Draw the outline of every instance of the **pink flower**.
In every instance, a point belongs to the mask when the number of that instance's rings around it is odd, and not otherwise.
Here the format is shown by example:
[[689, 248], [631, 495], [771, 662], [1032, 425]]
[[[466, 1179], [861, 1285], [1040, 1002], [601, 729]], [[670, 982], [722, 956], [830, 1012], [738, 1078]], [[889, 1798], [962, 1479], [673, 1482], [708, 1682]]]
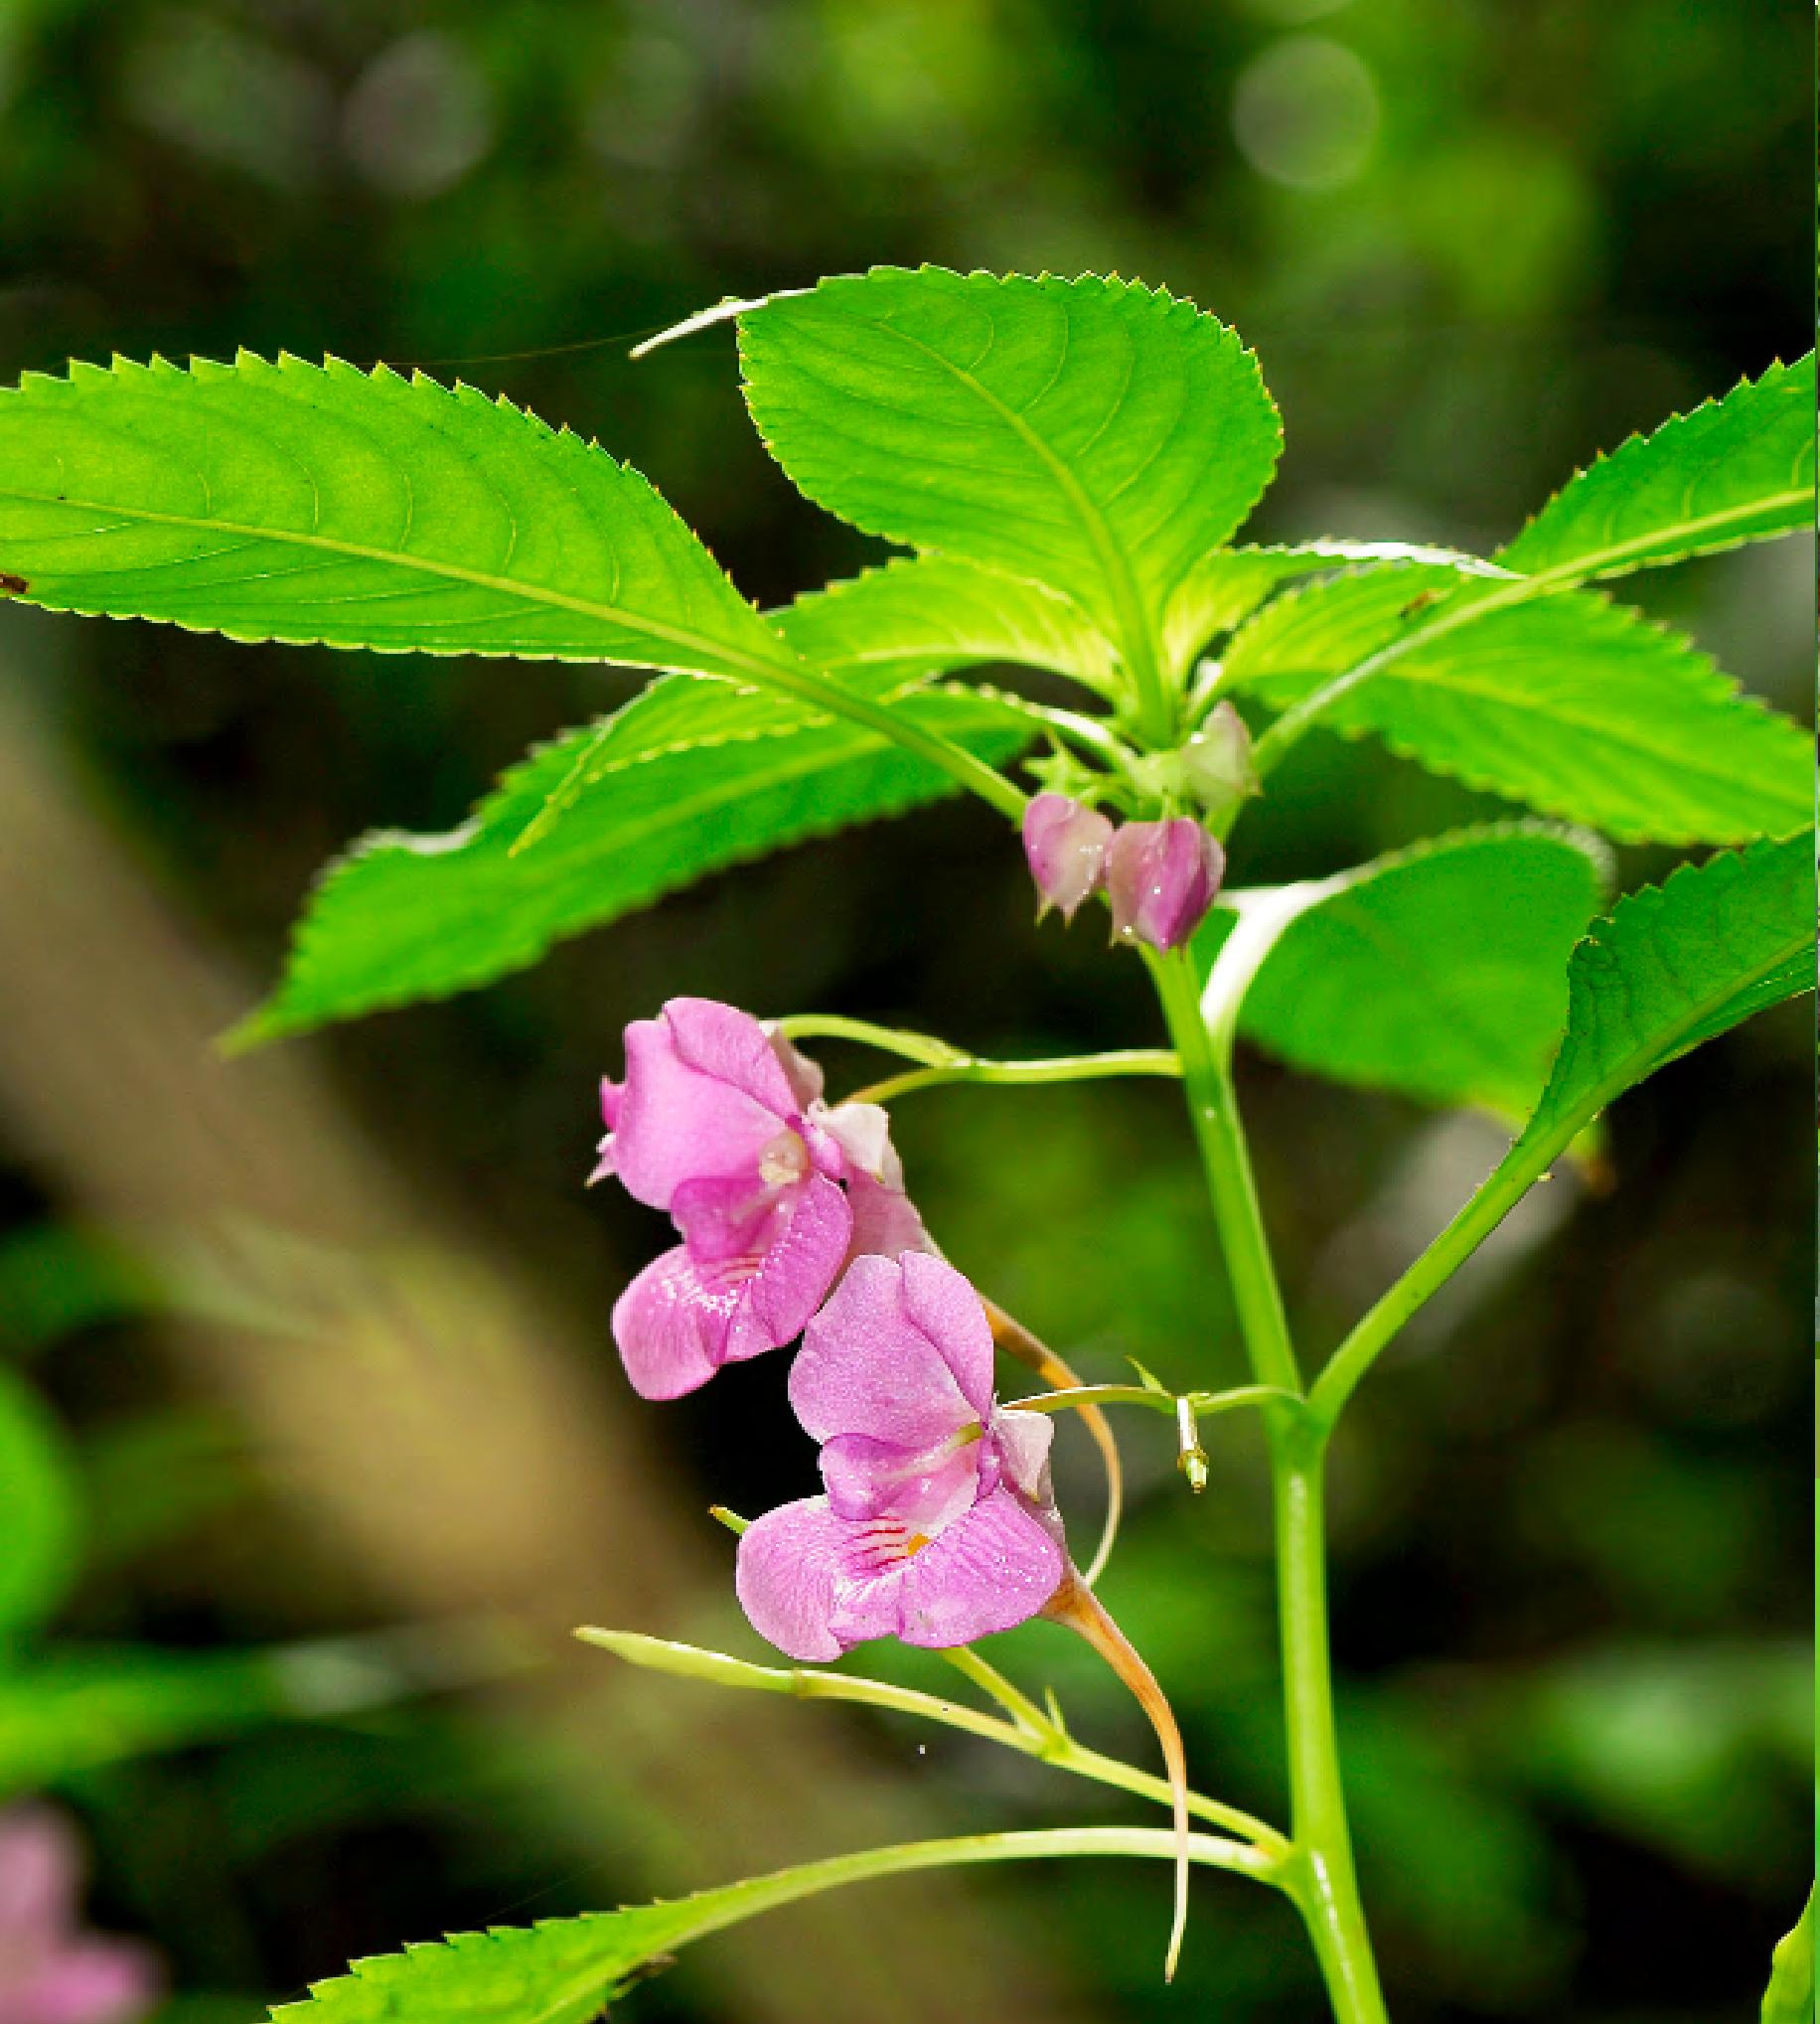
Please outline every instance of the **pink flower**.
[[1063, 795], [1046, 791], [1030, 801], [1023, 816], [1022, 837], [1028, 865], [1040, 897], [1038, 919], [1054, 904], [1070, 923], [1082, 902], [1103, 884], [1107, 853], [1115, 832], [1108, 818]]
[[62, 1817], [41, 1807], [25, 1806], [0, 1815], [0, 2024], [129, 2024], [147, 2014], [158, 1999], [160, 1978], [150, 1953], [133, 1945], [93, 1937], [80, 1931], [76, 1918], [82, 1866], [74, 1831]]
[[927, 1237], [908, 1199], [882, 1108], [864, 1104], [825, 1105], [819, 1069], [748, 1013], [710, 1001], [678, 998], [655, 1019], [635, 1022], [626, 1029], [627, 1079], [601, 1085], [608, 1130], [592, 1179], [615, 1173], [636, 1198], [670, 1213], [683, 1240], [637, 1276], [613, 1309], [613, 1329], [632, 1384], [645, 1397], [669, 1400], [699, 1387], [722, 1365], [784, 1345], [801, 1332], [852, 1256], [926, 1246]]
[[738, 1598], [758, 1633], [798, 1660], [831, 1660], [866, 1639], [889, 1635], [926, 1647], [952, 1646], [1015, 1626], [1041, 1613], [1070, 1575], [1066, 1549], [1047, 1475], [1053, 1426], [1045, 1416], [999, 1410], [992, 1394], [992, 1335], [981, 1299], [961, 1273], [932, 1255], [911, 1250], [898, 1259], [859, 1257], [809, 1330], [790, 1377], [790, 1400], [804, 1426], [821, 1444], [825, 1495], [787, 1504], [758, 1519], [741, 1538], [737, 1564]]
[[1139, 941], [1166, 952], [1186, 943], [1212, 906], [1224, 871], [1224, 854], [1219, 844], [1198, 822], [1186, 817], [1163, 822], [1133, 822], [1120, 828], [1108, 851], [1107, 881], [1115, 939]]

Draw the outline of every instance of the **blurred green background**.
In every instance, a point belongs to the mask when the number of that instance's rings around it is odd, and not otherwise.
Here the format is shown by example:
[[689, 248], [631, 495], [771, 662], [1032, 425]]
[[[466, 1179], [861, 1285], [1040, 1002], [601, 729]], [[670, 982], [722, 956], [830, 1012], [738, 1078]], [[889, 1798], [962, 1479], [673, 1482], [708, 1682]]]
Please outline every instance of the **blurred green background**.
[[[185, 2024], [249, 2018], [362, 1951], [691, 1887], [890, 1835], [1132, 1815], [1126, 1804], [954, 1737], [623, 1674], [563, 1636], [584, 1618], [761, 1651], [734, 1612], [711, 1497], [751, 1511], [810, 1486], [811, 1456], [764, 1361], [664, 1412], [629, 1399], [605, 1326], [613, 1295], [662, 1237], [658, 1218], [582, 1183], [621, 1024], [678, 992], [901, 1020], [1000, 1053], [1154, 1041], [1139, 968], [1052, 925], [1033, 936], [1019, 854], [982, 809], [951, 805], [718, 879], [496, 989], [226, 1065], [208, 1044], [269, 982], [313, 870], [366, 826], [446, 827], [526, 743], [629, 694], [635, 678], [579, 668], [340, 656], [0, 611], [0, 1793], [61, 1793], [96, 1848], [95, 1918], [162, 1950]], [[457, 374], [599, 438], [655, 478], [752, 596], [775, 602], [877, 551], [794, 497], [745, 424], [724, 330], [630, 365], [631, 341], [705, 303], [885, 260], [1138, 274], [1218, 311], [1259, 349], [1289, 444], [1259, 531], [1493, 544], [1589, 454], [1810, 341], [1810, 10], [1790, 0], [1733, 9], [1668, 0], [692, 0], [485, 5], [449, 0], [11, 0], [0, 9], [0, 376], [122, 353], [295, 349]], [[1367, 1894], [1399, 2023], [1695, 2024], [1747, 2016], [1811, 1865], [1805, 1334], [1812, 1233], [1809, 1013], [1787, 1007], [1666, 1072], [1611, 1117], [1612, 1190], [1545, 1187], [1386, 1362], [1338, 1451], [1334, 1519], [1342, 1717]], [[1288, 1911], [1234, 1880], [1202, 1879], [1181, 1981], [1157, 1984], [1166, 1880], [1144, 1867], [1077, 1865], [868, 1888], [708, 1943], [624, 2005], [644, 2020], [1313, 2019], [1321, 2001]], [[1229, 1380], [1240, 1364], [1183, 1123], [1170, 1091], [1117, 1087], [917, 1097], [898, 1116], [913, 1187], [951, 1255], [1096, 1376], [1134, 1353], [1171, 1382]], [[1131, 1429], [1137, 1509], [1104, 1593], [1171, 1689], [1208, 1790], [1280, 1810], [1267, 1516], [1253, 1428], [1220, 1422], [1209, 1496], [1189, 1507], [1157, 1429]], [[1493, 1163], [1493, 1127], [1303, 1081], [1251, 1057], [1242, 1084], [1300, 1337], [1322, 1352]], [[1337, 866], [1490, 806], [1360, 748], [1317, 737], [1241, 831], [1233, 872], [1247, 882]], [[1634, 585], [1759, 693], [1807, 711], [1812, 547], [1784, 542]], [[1062, 1636], [1037, 1626], [999, 1643], [1019, 1677], [1055, 1680], [1082, 1734], [1147, 1757], [1138, 1719]], [[1063, 1488], [1090, 1534], [1098, 1488], [1077, 1453]], [[837, 1089], [869, 1065], [828, 1050]]]

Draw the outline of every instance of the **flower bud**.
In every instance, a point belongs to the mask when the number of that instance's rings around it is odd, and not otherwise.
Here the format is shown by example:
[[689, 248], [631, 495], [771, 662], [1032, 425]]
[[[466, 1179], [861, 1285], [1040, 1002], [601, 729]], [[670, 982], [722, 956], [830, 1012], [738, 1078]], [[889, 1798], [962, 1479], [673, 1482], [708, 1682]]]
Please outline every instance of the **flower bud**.
[[1259, 787], [1252, 761], [1252, 739], [1246, 724], [1230, 701], [1220, 701], [1183, 748], [1182, 763], [1187, 785], [1210, 817], [1223, 817]]
[[1021, 832], [1029, 868], [1040, 895], [1039, 920], [1053, 904], [1071, 921], [1081, 903], [1104, 883], [1108, 850], [1114, 836], [1113, 825], [1106, 817], [1064, 795], [1048, 792], [1037, 795], [1026, 807]]
[[1107, 853], [1106, 877], [1116, 939], [1143, 942], [1163, 952], [1186, 944], [1211, 907], [1224, 871], [1224, 854], [1217, 842], [1190, 817], [1161, 822], [1136, 822], [1122, 826]]

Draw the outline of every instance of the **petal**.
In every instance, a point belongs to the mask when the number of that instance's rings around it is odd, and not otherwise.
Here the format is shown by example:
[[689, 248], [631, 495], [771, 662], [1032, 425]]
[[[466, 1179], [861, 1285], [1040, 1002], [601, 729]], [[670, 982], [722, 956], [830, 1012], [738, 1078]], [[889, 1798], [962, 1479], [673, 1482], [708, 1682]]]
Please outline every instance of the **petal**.
[[156, 1962], [148, 1951], [128, 1944], [83, 1939], [60, 1948], [26, 1971], [18, 1980], [8, 1979], [0, 1993], [0, 2013], [8, 2024], [127, 2024], [146, 2015], [156, 2001], [160, 1983]]
[[905, 1307], [913, 1321], [940, 1350], [980, 1420], [985, 1420], [992, 1410], [994, 1350], [990, 1326], [980, 1296], [963, 1274], [937, 1256], [915, 1253], [901, 1259]]
[[903, 1590], [912, 1562], [899, 1540], [876, 1552], [864, 1541], [855, 1541], [849, 1537], [842, 1552], [842, 1564], [836, 1576], [830, 1629], [844, 1649], [865, 1641], [898, 1635], [903, 1615]]
[[739, 1090], [775, 1116], [789, 1119], [802, 1109], [773, 1034], [749, 1012], [704, 999], [682, 998], [669, 1001], [663, 1010], [677, 1053], [685, 1065]]
[[819, 1065], [799, 1051], [790, 1039], [767, 1022], [765, 1028], [772, 1047], [786, 1075], [800, 1111], [806, 1111], [823, 1097], [824, 1075]]
[[[789, 1084], [756, 1019], [704, 1001], [676, 1001], [656, 1020], [636, 1021], [626, 1028], [627, 1077], [619, 1096], [611, 1158], [629, 1192], [654, 1206], [668, 1210], [678, 1186], [691, 1179], [736, 1177], [756, 1171], [761, 1156], [796, 1110]], [[754, 1047], [763, 1058], [761, 1067], [750, 1058]]]
[[889, 1138], [889, 1115], [880, 1105], [848, 1102], [832, 1108], [820, 1107], [811, 1116], [835, 1143], [843, 1157], [841, 1178], [850, 1178], [853, 1168], [900, 1190], [903, 1185], [903, 1168]]
[[654, 1260], [628, 1286], [613, 1309], [612, 1329], [630, 1380], [642, 1397], [655, 1400], [674, 1399], [698, 1388], [712, 1376], [722, 1360], [728, 1332], [745, 1286], [714, 1275], [691, 1259], [685, 1247], [679, 1246]]
[[902, 1189], [885, 1184], [864, 1172], [849, 1171], [847, 1193], [853, 1220], [851, 1252], [854, 1257], [871, 1254], [894, 1259], [911, 1250], [926, 1251], [934, 1248], [919, 1213]]
[[732, 1177], [701, 1177], [681, 1182], [673, 1194], [670, 1212], [692, 1257], [701, 1267], [718, 1266], [743, 1259], [754, 1270], [787, 1217], [792, 1191], [767, 1185], [755, 1171]]
[[827, 1305], [809, 1324], [788, 1384], [792, 1406], [808, 1432], [822, 1442], [843, 1434], [864, 1434], [908, 1448], [930, 1447], [982, 1417], [962, 1388], [940, 1346], [910, 1318], [905, 1297], [906, 1271], [914, 1263], [940, 1267], [936, 1260], [908, 1252], [900, 1262], [872, 1256], [856, 1257]]
[[726, 1360], [738, 1360], [789, 1342], [802, 1333], [837, 1280], [847, 1259], [853, 1216], [841, 1188], [833, 1181], [818, 1175], [784, 1195], [766, 1232], [766, 1247], [756, 1272], [748, 1279], [723, 1351]]
[[80, 1883], [82, 1864], [76, 1833], [64, 1815], [39, 1805], [24, 1805], [0, 1815], [0, 1952], [12, 1940], [51, 1933], [65, 1925]]
[[789, 1655], [800, 1660], [825, 1661], [838, 1657], [846, 1647], [831, 1629], [839, 1558], [848, 1528], [833, 1515], [825, 1498], [802, 1499], [770, 1511], [755, 1521], [739, 1539], [735, 1578], [738, 1601], [757, 1633]]
[[[907, 1531], [931, 1537], [966, 1513], [996, 1480], [996, 1456], [978, 1440], [960, 1446], [951, 1438], [930, 1448], [914, 1449], [860, 1435], [843, 1435], [823, 1446], [820, 1462], [831, 1507], [841, 1519], [861, 1522], [889, 1515]], [[993, 1480], [982, 1484], [982, 1462], [986, 1463]]]
[[1000, 1456], [1005, 1479], [1028, 1499], [1040, 1505], [1053, 1501], [1048, 1477], [1049, 1457], [1055, 1432], [1053, 1420], [1047, 1414], [1012, 1410], [996, 1410], [989, 1424], [989, 1435]]
[[1012, 1491], [1001, 1487], [973, 1507], [907, 1562], [900, 1593], [901, 1617], [897, 1635], [911, 1644], [942, 1648], [1011, 1628], [1038, 1614], [1060, 1585], [1068, 1568], [1065, 1550], [1034, 1512]]

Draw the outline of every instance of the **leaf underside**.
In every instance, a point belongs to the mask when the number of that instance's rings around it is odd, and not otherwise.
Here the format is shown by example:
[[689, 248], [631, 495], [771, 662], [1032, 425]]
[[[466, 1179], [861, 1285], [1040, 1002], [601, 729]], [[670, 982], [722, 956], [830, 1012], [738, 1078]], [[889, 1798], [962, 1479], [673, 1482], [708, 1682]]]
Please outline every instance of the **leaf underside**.
[[1514, 824], [1453, 833], [1359, 868], [1330, 897], [1294, 918], [1275, 946], [1243, 999], [1238, 1029], [1246, 1038], [1295, 1067], [1355, 1085], [1390, 1090], [1431, 1105], [1479, 1107], [1516, 1122], [1527, 1115], [1542, 1088], [1566, 1019], [1568, 958], [1599, 904], [1607, 866], [1595, 841], [1546, 826]]

